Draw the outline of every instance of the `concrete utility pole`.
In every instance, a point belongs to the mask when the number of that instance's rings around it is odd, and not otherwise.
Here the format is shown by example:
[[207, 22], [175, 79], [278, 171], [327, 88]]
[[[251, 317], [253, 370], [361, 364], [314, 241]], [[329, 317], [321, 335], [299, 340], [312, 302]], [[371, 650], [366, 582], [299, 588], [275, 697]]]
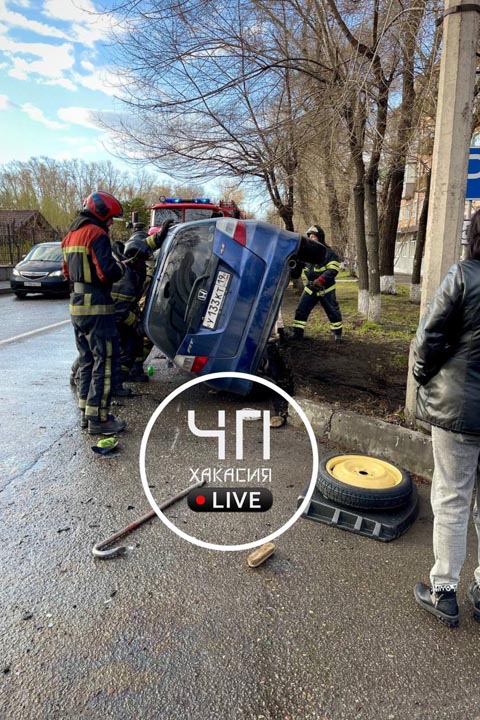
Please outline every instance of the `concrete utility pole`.
[[[443, 42], [441, 58], [435, 134], [432, 162], [432, 173], [422, 285], [421, 316], [425, 313], [441, 281], [450, 267], [460, 259], [461, 249], [460, 241], [464, 214], [467, 173], [473, 105], [473, 97], [477, 59], [476, 54], [480, 25], [480, 0], [462, 4], [457, 0], [446, 0], [443, 23]], [[416, 384], [411, 373], [413, 354], [411, 346], [405, 412], [407, 419], [414, 420], [415, 412]]]

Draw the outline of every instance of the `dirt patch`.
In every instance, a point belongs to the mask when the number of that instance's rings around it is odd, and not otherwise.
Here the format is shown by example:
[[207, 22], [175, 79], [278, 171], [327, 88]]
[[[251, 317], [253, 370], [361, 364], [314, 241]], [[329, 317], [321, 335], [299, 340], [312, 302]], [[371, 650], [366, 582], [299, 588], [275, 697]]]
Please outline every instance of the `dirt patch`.
[[[397, 424], [403, 423], [403, 415], [408, 367], [409, 340], [405, 338], [385, 337], [378, 338], [374, 335], [349, 333], [347, 327], [341, 343], [336, 343], [328, 328], [328, 321], [320, 305], [314, 309], [311, 317], [313, 322], [308, 322], [304, 340], [297, 342], [287, 342], [284, 352], [294, 376], [297, 395], [332, 404], [355, 412], [378, 417]], [[299, 296], [289, 287], [282, 306], [282, 312], [286, 326], [291, 325]]]

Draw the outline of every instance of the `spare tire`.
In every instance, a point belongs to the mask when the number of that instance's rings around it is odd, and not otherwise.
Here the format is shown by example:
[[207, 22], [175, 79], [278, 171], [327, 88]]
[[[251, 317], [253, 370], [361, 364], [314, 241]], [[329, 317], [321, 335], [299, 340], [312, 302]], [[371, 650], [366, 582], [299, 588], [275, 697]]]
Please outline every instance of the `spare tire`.
[[406, 504], [410, 499], [413, 489], [413, 483], [409, 474], [404, 470], [378, 457], [354, 454], [348, 454], [340, 455], [332, 454], [319, 461], [319, 473], [316, 485], [325, 498], [353, 508], [375, 510], [384, 510], [397, 508]]

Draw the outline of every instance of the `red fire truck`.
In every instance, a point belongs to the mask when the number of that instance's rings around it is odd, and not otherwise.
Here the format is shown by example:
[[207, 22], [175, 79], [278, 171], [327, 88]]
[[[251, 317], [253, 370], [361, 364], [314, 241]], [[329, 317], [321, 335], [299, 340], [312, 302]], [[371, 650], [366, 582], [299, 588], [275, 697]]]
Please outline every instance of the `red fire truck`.
[[244, 218], [245, 214], [240, 210], [234, 201], [227, 201], [221, 200], [217, 203], [211, 202], [210, 198], [195, 198], [191, 199], [177, 198], [169, 198], [161, 196], [158, 203], [151, 208], [151, 226], [148, 234], [156, 233], [167, 219], [172, 219], [175, 223], [179, 223], [224, 216], [238, 218]]

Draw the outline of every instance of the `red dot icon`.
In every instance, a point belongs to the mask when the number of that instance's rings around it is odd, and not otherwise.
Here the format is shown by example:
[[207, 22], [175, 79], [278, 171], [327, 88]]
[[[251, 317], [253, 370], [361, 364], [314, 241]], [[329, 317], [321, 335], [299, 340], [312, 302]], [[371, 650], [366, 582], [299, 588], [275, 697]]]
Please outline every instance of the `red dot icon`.
[[198, 505], [202, 505], [205, 504], [206, 500], [205, 496], [201, 495], [198, 495], [196, 498], [196, 502]]

